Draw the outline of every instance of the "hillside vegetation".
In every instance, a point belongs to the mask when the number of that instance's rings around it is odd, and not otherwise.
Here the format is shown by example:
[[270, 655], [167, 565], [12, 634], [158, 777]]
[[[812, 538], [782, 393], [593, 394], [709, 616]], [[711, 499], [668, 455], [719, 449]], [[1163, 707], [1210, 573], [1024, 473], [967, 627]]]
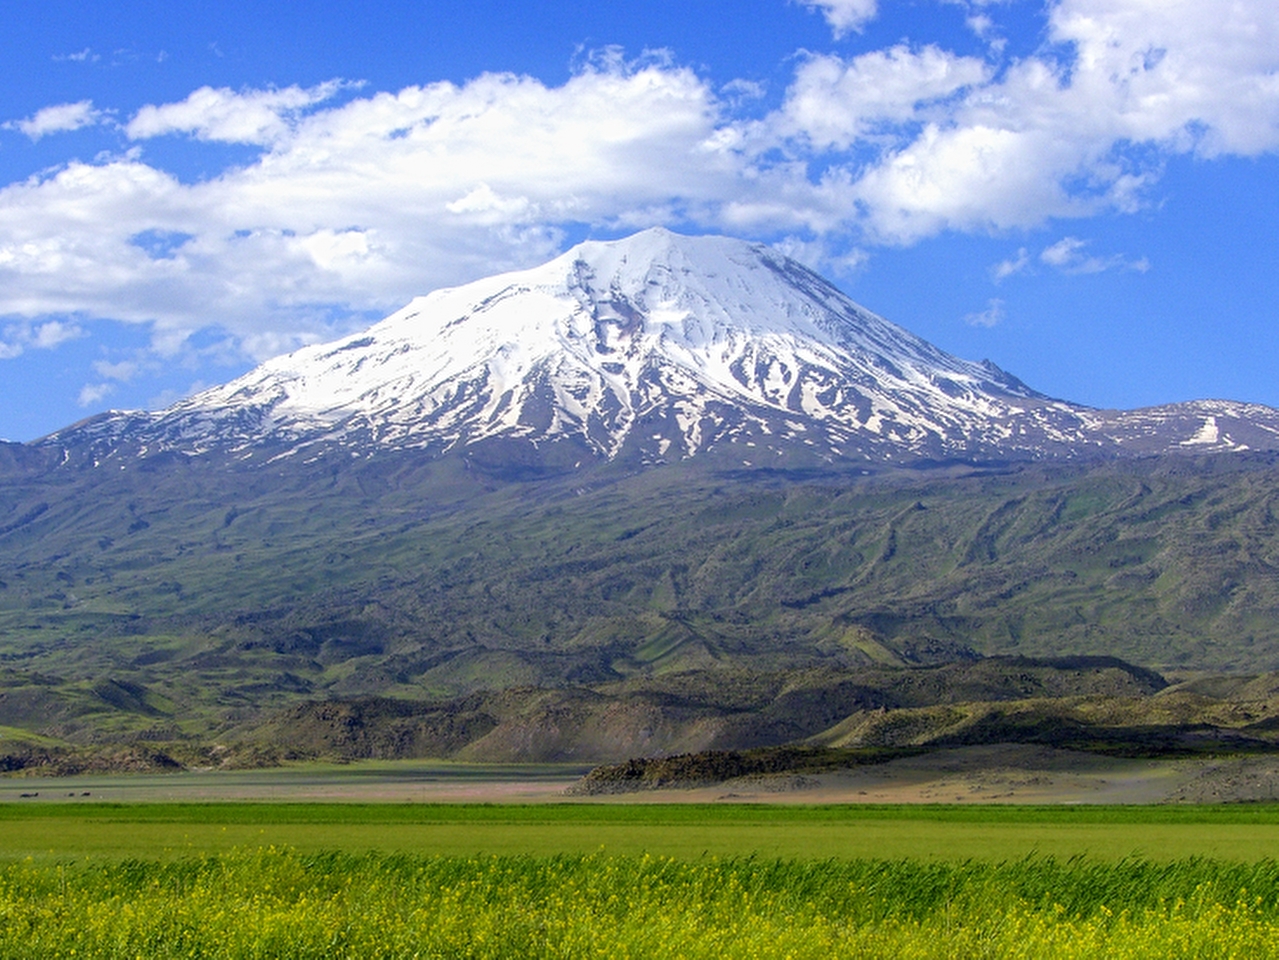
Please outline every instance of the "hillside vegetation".
[[[608, 733], [581, 755], [642, 753], [648, 698], [678, 677], [745, 677], [746, 688], [782, 676], [919, 667], [992, 656], [1114, 656], [1171, 675], [1200, 671], [1258, 674], [1279, 668], [1279, 469], [1273, 457], [1180, 458], [1089, 464], [954, 465], [876, 474], [745, 470], [708, 459], [637, 472], [604, 466], [511, 480], [496, 478], [462, 458], [427, 461], [410, 455], [245, 467], [215, 457], [163, 457], [62, 469], [23, 447], [0, 449], [0, 724], [67, 743], [201, 741], [280, 720], [278, 711], [327, 701], [411, 703], [415, 711], [480, 695], [484, 709], [448, 708], [448, 727], [424, 737], [445, 755], [500, 742], [506, 715], [547, 704]], [[721, 734], [693, 736], [680, 723], [647, 739], [667, 750], [749, 741]], [[747, 692], [756, 742], [785, 742], [821, 731], [769, 725]], [[716, 730], [733, 728], [733, 708], [708, 705]], [[543, 691], [508, 708], [497, 692], [517, 689]], [[854, 711], [813, 714], [835, 723]]]

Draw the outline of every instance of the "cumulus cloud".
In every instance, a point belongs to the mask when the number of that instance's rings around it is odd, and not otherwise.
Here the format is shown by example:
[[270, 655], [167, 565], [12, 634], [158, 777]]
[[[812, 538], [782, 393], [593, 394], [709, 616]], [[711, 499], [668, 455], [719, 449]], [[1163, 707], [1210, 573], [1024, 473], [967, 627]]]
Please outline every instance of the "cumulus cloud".
[[[744, 174], [711, 86], [692, 71], [662, 63], [607, 64], [583, 71], [558, 88], [514, 75], [485, 75], [460, 86], [444, 82], [317, 107], [337, 85], [281, 91], [198, 91], [180, 103], [143, 109], [124, 127], [127, 135], [143, 138], [184, 132], [196, 139], [257, 143], [265, 148], [258, 161], [195, 184], [184, 184], [136, 151], [91, 163], [80, 162], [0, 189], [0, 315], [39, 316], [79, 314], [152, 324], [156, 350], [172, 353], [192, 330], [216, 323], [257, 356], [266, 356], [332, 334], [434, 287], [538, 261], [559, 251], [565, 222], [646, 225], [698, 215], [711, 222], [730, 200], [741, 204], [731, 215], [744, 222], [764, 217], [753, 196], [775, 196], [774, 174]], [[806, 216], [803, 203], [782, 218], [802, 227]]]
[[37, 348], [52, 349], [64, 343], [84, 336], [84, 330], [77, 324], [53, 320], [36, 325], [30, 338], [31, 345]]
[[85, 329], [78, 323], [55, 320], [49, 320], [39, 323], [12, 323], [6, 327], [3, 338], [0, 342], [0, 359], [13, 359], [23, 354], [29, 349], [53, 349], [69, 341], [82, 338], [86, 335]]
[[865, 24], [876, 16], [878, 11], [877, 0], [803, 0], [805, 6], [811, 9], [821, 11], [837, 39], [852, 31], [860, 31]]
[[238, 92], [225, 88], [201, 87], [179, 103], [143, 106], [126, 126], [125, 131], [130, 138], [137, 140], [177, 133], [188, 133], [200, 140], [259, 145], [270, 144], [284, 137], [305, 110], [332, 98], [344, 85], [335, 80], [306, 89], [294, 85], [283, 89], [254, 90]]
[[[1142, 208], [1170, 155], [1251, 156], [1279, 149], [1279, 7], [1270, 0], [1055, 0], [1043, 8], [1044, 48], [1016, 59], [990, 48], [982, 58], [907, 41], [849, 56], [817, 52], [796, 57], [790, 82], [769, 110], [757, 84], [718, 83], [663, 56], [629, 64], [610, 51], [556, 87], [530, 77], [501, 74], [368, 93], [341, 81], [263, 90], [202, 87], [180, 101], [144, 106], [121, 127], [128, 148], [87, 162], [75, 161], [0, 188], [0, 317], [26, 319], [22, 334], [4, 336], [0, 357], [36, 347], [39, 323], [58, 322], [79, 331], [96, 316], [149, 325], [154, 352], [176, 356], [194, 330], [217, 328], [233, 347], [258, 358], [361, 326], [419, 292], [547, 258], [583, 228], [623, 230], [661, 224], [746, 234], [778, 242], [812, 262], [854, 269], [875, 245], [909, 244], [944, 231], [994, 231], [1038, 227], [1051, 220]], [[148, 158], [153, 139], [164, 136], [254, 147], [258, 157], [191, 184]], [[1033, 268], [1085, 273], [1105, 269], [1145, 269], [1145, 261], [1094, 253], [1068, 236], [1037, 255], [1024, 251], [991, 268], [996, 281]], [[102, 118], [89, 101], [47, 108], [27, 120], [33, 137]], [[814, 2], [837, 30], [854, 30], [876, 14], [873, 2]], [[976, 28], [994, 37], [1007, 7], [972, 0], [964, 5]]]
[[929, 108], [962, 90], [983, 82], [989, 69], [982, 60], [950, 54], [932, 45], [916, 51], [900, 44], [887, 50], [863, 54], [846, 62], [835, 56], [811, 56], [800, 65], [774, 127], [779, 134], [804, 137], [812, 146], [824, 150], [845, 150], [868, 136], [883, 134], [897, 141], [900, 125], [945, 112]]
[[102, 114], [93, 108], [92, 100], [85, 100], [74, 103], [66, 103], [43, 108], [29, 118], [5, 123], [4, 128], [18, 130], [34, 142], [52, 133], [73, 131], [99, 122]]
[[[1011, 62], [977, 83], [975, 65], [948, 53], [872, 54], [885, 67], [895, 60], [907, 91], [912, 80], [922, 95], [945, 96], [945, 78], [953, 76], [964, 96], [892, 116], [882, 148], [856, 164], [832, 156], [822, 169], [840, 166], [849, 185], [844, 198], [864, 210], [862, 225], [885, 243], [909, 243], [944, 230], [992, 230], [1036, 225], [1051, 217], [1084, 216], [1106, 208], [1130, 211], [1141, 206], [1143, 193], [1159, 174], [1148, 152], [1253, 155], [1279, 148], [1279, 7], [1267, 0], [1241, 0], [1222, 6], [1185, 0], [1062, 0], [1048, 7], [1046, 23], [1050, 44], [1042, 54]], [[868, 129], [849, 90], [876, 96], [859, 57], [843, 65], [849, 84], [840, 85], [840, 60], [828, 57], [799, 68], [781, 132], [795, 140], [806, 135], [818, 150], [840, 151], [849, 143], [831, 132], [857, 127], [863, 147]], [[946, 73], [923, 68], [945, 66]]]
[[1091, 124], [1100, 133], [1141, 142], [1162, 142], [1176, 149], [1192, 149], [1205, 157], [1225, 153], [1255, 155], [1279, 144], [1279, 7], [1267, 0], [1237, 0], [1224, 4], [1206, 4], [1190, 0], [1064, 0], [1053, 8], [1049, 21], [1053, 40], [1073, 45], [1077, 52], [1069, 87], [1079, 101], [1099, 108]]

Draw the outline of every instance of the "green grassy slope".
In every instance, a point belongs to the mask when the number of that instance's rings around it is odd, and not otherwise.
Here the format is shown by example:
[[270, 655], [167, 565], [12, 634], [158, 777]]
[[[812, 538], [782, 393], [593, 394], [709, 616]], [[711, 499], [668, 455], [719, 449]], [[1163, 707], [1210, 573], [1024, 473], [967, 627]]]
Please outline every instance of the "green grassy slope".
[[0, 477], [0, 722], [74, 740], [125, 735], [167, 740], [225, 729], [269, 707], [332, 697], [445, 698], [505, 687], [598, 687], [696, 670], [769, 671], [935, 663], [980, 653], [1113, 655], [1157, 668], [1256, 672], [1279, 668], [1279, 468], [1271, 458], [1232, 457], [975, 470], [955, 467], [864, 477], [857, 473], [771, 474], [700, 462], [635, 473], [602, 466], [525, 482], [496, 481], [461, 459], [426, 461], [398, 455], [374, 460], [293, 462], [250, 468], [204, 458], [164, 457], [89, 470], [8, 463]]

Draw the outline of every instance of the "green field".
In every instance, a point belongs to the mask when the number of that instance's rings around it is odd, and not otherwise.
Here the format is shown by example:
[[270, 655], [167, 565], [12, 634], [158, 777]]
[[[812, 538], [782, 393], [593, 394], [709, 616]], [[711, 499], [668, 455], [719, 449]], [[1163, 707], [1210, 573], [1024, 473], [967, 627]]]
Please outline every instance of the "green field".
[[8, 803], [0, 806], [0, 957], [794, 957], [1279, 957], [1279, 805], [1154, 807], [811, 806], [603, 804]]
[[1032, 856], [1116, 860], [1135, 857], [1159, 862], [1195, 857], [1247, 862], [1279, 858], [1279, 806], [1158, 807], [793, 806], [662, 804], [212, 804], [0, 805], [0, 858], [56, 862], [86, 858], [167, 858], [210, 855], [271, 845], [307, 853], [338, 850], [451, 856], [595, 854], [689, 858], [749, 856], [790, 859], [911, 859], [925, 861], [1010, 861]]

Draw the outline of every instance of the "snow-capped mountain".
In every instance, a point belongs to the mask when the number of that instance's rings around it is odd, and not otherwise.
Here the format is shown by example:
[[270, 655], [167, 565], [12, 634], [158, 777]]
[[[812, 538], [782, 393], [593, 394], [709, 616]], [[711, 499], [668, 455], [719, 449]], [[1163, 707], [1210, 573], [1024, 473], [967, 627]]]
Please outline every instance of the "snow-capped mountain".
[[750, 464], [769, 465], [799, 454], [820, 459], [892, 460], [951, 457], [1068, 456], [1090, 452], [1145, 453], [1279, 447], [1279, 410], [1214, 400], [1123, 413], [1098, 411], [1045, 397], [993, 365], [958, 359], [864, 309], [805, 267], [766, 246], [718, 237], [688, 237], [653, 228], [621, 241], [584, 243], [539, 267], [432, 292], [359, 334], [273, 359], [233, 382], [205, 391], [158, 413], [112, 412], [52, 435], [42, 443], [70, 447], [89, 442], [98, 457], [126, 447], [133, 452], [227, 450], [250, 456], [308, 455], [343, 446], [355, 454], [383, 448], [420, 448], [433, 453], [480, 448], [492, 441], [589, 457], [669, 461], [720, 449]]

